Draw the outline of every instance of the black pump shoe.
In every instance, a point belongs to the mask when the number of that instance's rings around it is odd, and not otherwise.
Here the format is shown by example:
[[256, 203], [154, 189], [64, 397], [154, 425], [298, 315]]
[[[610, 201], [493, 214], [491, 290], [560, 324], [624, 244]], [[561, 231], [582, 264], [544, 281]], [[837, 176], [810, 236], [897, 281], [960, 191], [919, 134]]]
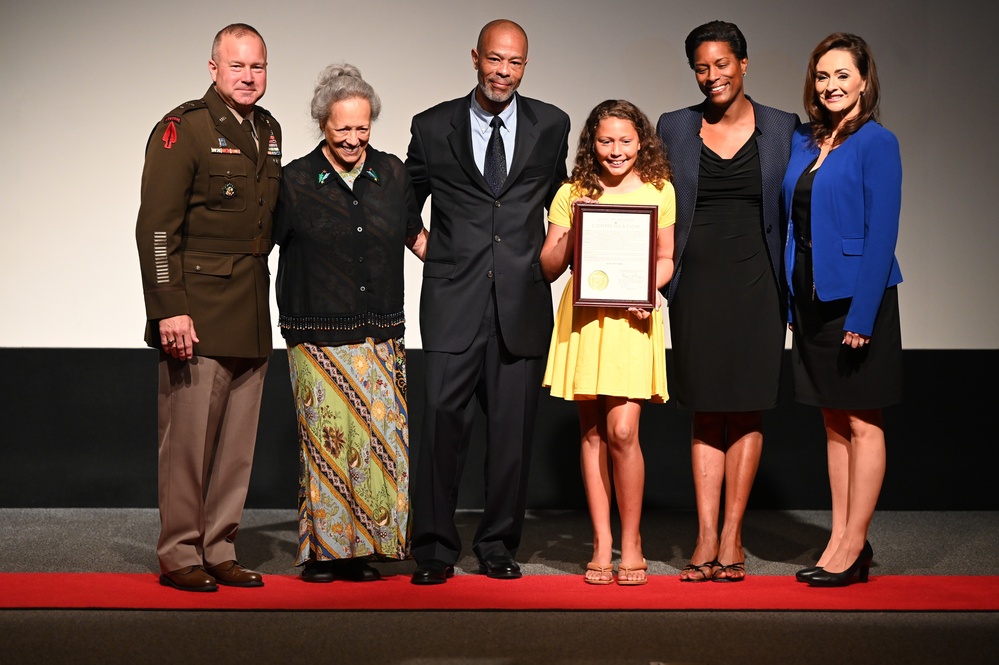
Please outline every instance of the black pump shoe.
[[[796, 582], [805, 583], [818, 572], [823, 569], [819, 566], [814, 566], [799, 570], [795, 574]], [[868, 554], [873, 559], [873, 550], [869, 542], [865, 540], [865, 544], [860, 555]]]
[[867, 584], [869, 577], [869, 571], [873, 558], [873, 548], [866, 540], [863, 549], [855, 562], [844, 571], [837, 573], [831, 573], [823, 569], [813, 574], [806, 580], [809, 585], [815, 587], [841, 587], [853, 584], [855, 574], [859, 582]]
[[795, 573], [795, 577], [797, 582], [805, 583], [816, 573], [822, 570], [823, 568], [816, 566], [805, 568], [800, 570]]

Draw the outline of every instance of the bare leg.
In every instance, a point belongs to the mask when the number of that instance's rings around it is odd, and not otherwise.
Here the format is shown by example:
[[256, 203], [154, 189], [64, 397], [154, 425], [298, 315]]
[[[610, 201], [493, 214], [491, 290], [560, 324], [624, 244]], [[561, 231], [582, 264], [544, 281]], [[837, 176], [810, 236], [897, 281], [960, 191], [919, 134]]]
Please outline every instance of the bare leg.
[[[612, 562], [612, 537], [610, 520], [611, 487], [604, 404], [604, 398], [599, 397], [594, 400], [582, 400], [578, 402], [581, 435], [581, 468], [584, 487], [593, 528], [593, 551], [592, 562], [601, 566], [609, 566]], [[587, 570], [586, 579], [595, 581], [607, 579], [608, 573]]]
[[848, 477], [848, 505], [845, 524], [839, 544], [823, 567], [827, 572], [836, 573], [844, 571], [856, 561], [863, 548], [883, 482], [886, 464], [886, 448], [881, 410], [845, 411], [850, 433]]
[[685, 570], [681, 572], [681, 579], [699, 580], [711, 577], [714, 568], [700, 565], [717, 560], [719, 548], [718, 534], [721, 491], [725, 473], [725, 421], [723, 413], [697, 412], [693, 414], [691, 454], [696, 506], [699, 529], [697, 541], [691, 559], [692, 564], [700, 567], [696, 570]]
[[845, 531], [849, 506], [849, 479], [851, 435], [849, 417], [846, 411], [828, 409], [822, 409], [827, 438], [827, 464], [830, 483], [832, 518], [830, 538], [816, 565], [821, 568], [826, 565], [838, 547]]
[[[642, 402], [615, 397], [605, 397], [608, 448], [610, 452], [616, 497], [621, 521], [621, 567], [640, 566], [644, 561], [641, 542], [640, 527], [645, 476], [644, 460], [639, 440], [638, 428]], [[624, 575], [619, 571], [619, 580], [639, 581], [646, 577], [645, 570], [634, 570]]]
[[[717, 560], [725, 566], [746, 561], [741, 539], [742, 529], [746, 508], [761, 456], [763, 441], [761, 412], [726, 413], [728, 449], [725, 454], [725, 514]], [[745, 572], [735, 569], [717, 573], [719, 577], [737, 579], [745, 578]]]

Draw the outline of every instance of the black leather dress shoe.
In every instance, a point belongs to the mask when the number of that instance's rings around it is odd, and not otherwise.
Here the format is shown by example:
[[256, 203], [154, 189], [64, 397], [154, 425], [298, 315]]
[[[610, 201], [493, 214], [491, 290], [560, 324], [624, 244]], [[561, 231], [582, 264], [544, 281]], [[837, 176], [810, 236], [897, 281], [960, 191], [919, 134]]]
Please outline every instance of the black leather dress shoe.
[[339, 580], [343, 581], [360, 582], [377, 581], [381, 579], [381, 575], [379, 571], [362, 559], [344, 559], [342, 560], [328, 560], [324, 561], [310, 560], [306, 562], [301, 575], [303, 581], [315, 583], [328, 583]]
[[324, 561], [309, 560], [305, 564], [301, 574], [302, 581], [316, 583], [329, 583], [334, 581], [336, 577], [333, 571], [332, 561]]
[[411, 580], [411, 584], [422, 585], [431, 585], [442, 584], [454, 575], [454, 566], [437, 559], [430, 559], [419, 564], [413, 574]]
[[522, 577], [522, 573], [519, 565], [509, 556], [497, 556], [487, 559], [482, 559], [479, 563], [479, 572], [490, 578], [497, 579], [518, 579]]
[[335, 579], [339, 580], [355, 582], [362, 582], [377, 581], [381, 579], [380, 572], [375, 568], [362, 559], [346, 559], [341, 561], [337, 561], [333, 567], [333, 574]]

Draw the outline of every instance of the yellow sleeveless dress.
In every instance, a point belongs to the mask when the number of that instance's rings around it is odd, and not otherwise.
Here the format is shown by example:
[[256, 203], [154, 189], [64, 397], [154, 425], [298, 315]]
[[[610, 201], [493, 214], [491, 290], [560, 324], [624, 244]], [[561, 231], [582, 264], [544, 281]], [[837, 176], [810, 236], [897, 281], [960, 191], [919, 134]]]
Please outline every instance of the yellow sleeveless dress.
[[[662, 311], [656, 308], [647, 320], [640, 320], [623, 308], [597, 307], [573, 307], [573, 283], [571, 277], [563, 292], [556, 316], [543, 384], [551, 389], [551, 395], [568, 400], [592, 399], [599, 395], [613, 396], [662, 402], [668, 399], [665, 362], [665, 345]], [[675, 222], [675, 198], [672, 184], [666, 183], [661, 191], [646, 182], [641, 188], [626, 194], [602, 194], [599, 203], [659, 206], [658, 221], [660, 229]], [[564, 184], [557, 193], [549, 212], [549, 224], [570, 228], [572, 221], [572, 184]]]

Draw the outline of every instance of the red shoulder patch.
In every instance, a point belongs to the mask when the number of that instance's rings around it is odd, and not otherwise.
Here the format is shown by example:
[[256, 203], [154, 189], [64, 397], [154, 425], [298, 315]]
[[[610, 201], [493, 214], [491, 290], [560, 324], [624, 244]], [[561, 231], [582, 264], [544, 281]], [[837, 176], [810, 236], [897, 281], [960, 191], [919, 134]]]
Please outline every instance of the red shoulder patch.
[[173, 144], [177, 141], [177, 133], [176, 124], [180, 124], [180, 119], [172, 116], [167, 118], [168, 124], [162, 137], [163, 144], [165, 149], [171, 149]]

